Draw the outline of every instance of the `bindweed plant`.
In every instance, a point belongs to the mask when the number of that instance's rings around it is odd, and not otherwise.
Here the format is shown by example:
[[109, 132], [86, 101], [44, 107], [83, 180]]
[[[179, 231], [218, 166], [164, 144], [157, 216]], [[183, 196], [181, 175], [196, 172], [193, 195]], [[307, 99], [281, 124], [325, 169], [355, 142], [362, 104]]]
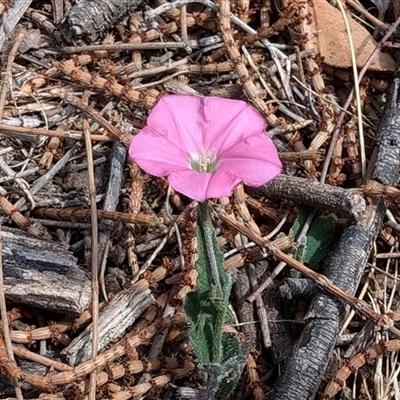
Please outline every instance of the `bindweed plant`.
[[190, 339], [200, 367], [205, 374], [205, 390], [201, 397], [208, 400], [221, 396], [226, 397], [235, 389], [247, 358], [241, 353], [238, 336], [223, 329], [225, 325], [233, 324], [233, 316], [229, 310], [229, 301], [233, 280], [231, 275], [224, 270], [224, 256], [219, 247], [209, 211], [208, 199], [231, 195], [236, 186], [242, 182], [250, 186], [260, 186], [268, 182], [281, 172], [282, 167], [276, 148], [266, 133], [266, 123], [256, 110], [243, 101], [209, 97], [200, 97], [180, 95], [170, 95], [162, 98], [149, 115], [146, 127], [133, 138], [129, 150], [130, 157], [146, 172], [155, 176], [167, 176], [169, 183], [174, 190], [194, 200], [199, 201], [197, 235], [199, 256], [195, 266], [198, 272], [197, 288], [186, 297], [185, 309], [190, 327]]
[[223, 331], [223, 325], [233, 323], [233, 317], [228, 308], [230, 294], [233, 282], [231, 274], [224, 271], [224, 257], [218, 246], [217, 240], [208, 209], [208, 202], [199, 205], [198, 212], [198, 225], [197, 232], [199, 257], [196, 266], [198, 272], [197, 287], [195, 291], [187, 295], [185, 310], [191, 326], [190, 338], [201, 367], [207, 374], [207, 389], [202, 398], [213, 399], [216, 394], [227, 396], [234, 389], [243, 369], [246, 359], [240, 352], [240, 342], [235, 334]]

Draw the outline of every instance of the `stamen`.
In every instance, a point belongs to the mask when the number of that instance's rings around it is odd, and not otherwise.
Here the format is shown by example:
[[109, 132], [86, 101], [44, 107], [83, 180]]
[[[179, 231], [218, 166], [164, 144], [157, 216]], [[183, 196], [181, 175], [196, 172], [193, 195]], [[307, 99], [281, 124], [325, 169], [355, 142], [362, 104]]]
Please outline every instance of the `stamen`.
[[200, 173], [211, 173], [216, 170], [218, 166], [218, 162], [214, 153], [212, 152], [199, 153], [190, 155], [190, 165], [191, 169]]

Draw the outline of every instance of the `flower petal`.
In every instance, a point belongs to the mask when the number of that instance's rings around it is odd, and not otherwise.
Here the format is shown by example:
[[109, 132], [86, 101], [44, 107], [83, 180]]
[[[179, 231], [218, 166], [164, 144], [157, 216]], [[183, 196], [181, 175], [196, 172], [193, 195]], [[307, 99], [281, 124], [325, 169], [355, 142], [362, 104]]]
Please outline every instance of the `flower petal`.
[[220, 155], [219, 160], [220, 164], [218, 170], [224, 171], [240, 178], [246, 185], [253, 186], [260, 186], [268, 182], [277, 176], [282, 170], [282, 164], [278, 156], [277, 150], [271, 139], [264, 134], [259, 134], [246, 139], [227, 149]]
[[266, 123], [259, 113], [249, 104], [243, 101], [213, 97], [200, 97], [185, 95], [169, 95], [163, 97], [152, 110], [147, 120], [147, 125], [180, 148], [183, 153], [192, 154], [204, 150], [212, 150], [218, 152], [245, 138], [261, 132], [265, 132]]
[[[130, 156], [147, 172], [156, 176], [167, 176], [172, 187], [179, 192], [198, 201], [231, 195], [235, 187], [241, 182], [253, 186], [259, 186], [269, 181], [281, 172], [282, 166], [275, 147], [265, 133], [266, 123], [254, 108], [242, 101], [210, 97], [203, 98], [183, 95], [170, 95], [162, 98], [153, 109], [147, 121], [147, 126], [133, 138], [129, 150]], [[190, 158], [196, 155], [203, 155], [216, 153], [218, 165], [214, 173], [200, 173], [191, 169]]]
[[237, 185], [241, 183], [242, 179], [241, 178], [230, 173], [219, 169], [212, 174], [212, 178], [209, 185], [207, 192], [207, 198], [218, 198], [226, 196], [231, 196], [233, 192]]
[[155, 176], [164, 176], [168, 175], [172, 172], [189, 169], [190, 165], [188, 157], [173, 143], [163, 136], [149, 127], [146, 127], [133, 137], [129, 149], [129, 156], [146, 172]]
[[205, 201], [207, 197], [207, 192], [210, 181], [212, 174], [208, 173], [199, 173], [195, 171], [189, 170], [191, 171], [181, 171], [177, 173], [172, 173], [168, 178], [169, 183], [173, 189], [182, 194], [194, 200], [201, 202]]
[[204, 136], [203, 142], [207, 149], [216, 151], [217, 155], [234, 144], [256, 134], [265, 132], [266, 128], [266, 122], [256, 110], [249, 104], [243, 101], [219, 98], [215, 97], [206, 97], [202, 99], [203, 101], [203, 114], [204, 124], [203, 128]]
[[202, 120], [203, 116], [200, 112], [201, 106], [203, 99], [199, 97], [183, 95], [169, 95], [161, 98], [151, 112], [147, 120], [147, 125], [157, 132], [179, 148], [183, 154], [192, 154], [197, 153], [198, 149], [202, 148], [203, 138], [202, 130], [203, 124]]
[[235, 188], [241, 181], [241, 179], [231, 174], [221, 171], [217, 171], [213, 173], [199, 173], [195, 171], [179, 171], [181, 172], [171, 174], [168, 178], [171, 187], [178, 192], [194, 200], [201, 202], [211, 198], [218, 198], [224, 196], [230, 196]]

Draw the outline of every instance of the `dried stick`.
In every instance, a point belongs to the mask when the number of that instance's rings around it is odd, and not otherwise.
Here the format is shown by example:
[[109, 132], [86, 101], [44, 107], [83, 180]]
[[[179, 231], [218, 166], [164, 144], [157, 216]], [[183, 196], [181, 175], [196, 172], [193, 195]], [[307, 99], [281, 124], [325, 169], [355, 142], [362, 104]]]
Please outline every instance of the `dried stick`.
[[[47, 173], [35, 181], [30, 190], [33, 196], [41, 189], [63, 168], [75, 152], [76, 150], [80, 148], [80, 143], [75, 143], [64, 155]], [[25, 198], [21, 198], [15, 203], [15, 207], [21, 211], [26, 210], [26, 202]]]
[[377, 313], [366, 303], [347, 293], [335, 285], [326, 277], [308, 268], [276, 247], [273, 242], [263, 238], [248, 228], [242, 225], [230, 217], [223, 209], [219, 209], [219, 215], [221, 219], [233, 228], [249, 238], [258, 245], [266, 249], [274, 256], [285, 262], [307, 277], [311, 279], [321, 288], [350, 305], [360, 313], [373, 322], [380, 328], [388, 329], [400, 337], [400, 330], [399, 330], [393, 326], [393, 320], [388, 316]]
[[[23, 136], [25, 134], [39, 136], [45, 135], [45, 136], [62, 138], [75, 140], [79, 141], [84, 139], [84, 135], [80, 133], [73, 133], [64, 131], [60, 129], [50, 130], [39, 128], [30, 128], [26, 127], [14, 126], [4, 124], [0, 124], [0, 132], [9, 132], [15, 135], [19, 135]], [[112, 138], [106, 135], [91, 135], [91, 140], [103, 142], [104, 141], [108, 142], [112, 140]]]
[[[45, 340], [50, 339], [54, 342], [59, 342], [63, 333], [69, 330], [77, 329], [88, 322], [92, 319], [92, 315], [91, 310], [86, 310], [76, 319], [71, 319], [63, 320], [57, 323], [53, 323], [48, 326], [34, 329], [29, 331], [15, 331], [10, 332], [12, 343], [28, 344], [37, 341]], [[100, 308], [104, 307], [104, 303], [102, 303]]]
[[35, 236], [40, 237], [44, 235], [44, 232], [37, 228], [38, 227], [33, 226], [29, 219], [22, 215], [17, 208], [12, 205], [4, 196], [0, 196], [0, 208], [2, 208], [7, 215], [9, 215], [12, 220], [23, 230]]
[[105, 51], [115, 51], [138, 50], [146, 50], [169, 49], [184, 49], [188, 47], [192, 49], [195, 49], [199, 47], [199, 42], [196, 40], [187, 40], [184, 42], [167, 42], [153, 43], [149, 42], [141, 43], [125, 43], [105, 44], [82, 46], [78, 46], [64, 47], [64, 52], [68, 54], [84, 53], [89, 52], [104, 50]]
[[180, 21], [181, 33], [181, 37], [184, 45], [185, 43], [190, 50], [190, 44], [187, 29], [187, 6], [183, 4], [180, 10]]
[[4, 341], [7, 356], [8, 360], [4, 360], [5, 365], [1, 362], [2, 365], [6, 370], [13, 382], [16, 395], [18, 400], [23, 400], [23, 397], [21, 389], [18, 384], [18, 379], [20, 378], [21, 372], [17, 365], [15, 361], [10, 335], [8, 319], [6, 306], [4, 285], [3, 276], [3, 264], [2, 260], [3, 242], [1, 236], [1, 224], [0, 226], [0, 310], [2, 325], [2, 334], [0, 334], [0, 341]]
[[246, 364], [246, 369], [248, 373], [250, 384], [249, 382], [249, 387], [250, 387], [253, 393], [254, 400], [264, 400], [265, 398], [263, 390], [261, 386], [261, 382], [257, 371], [257, 366], [256, 361], [253, 355], [249, 354]]
[[14, 354], [21, 358], [22, 358], [36, 362], [58, 371], [71, 371], [74, 369], [68, 365], [54, 360], [28, 350], [22, 346], [18, 346], [14, 345], [12, 347]]
[[[123, 172], [126, 156], [126, 150], [123, 144], [115, 142], [113, 146], [113, 149], [111, 157], [109, 178], [103, 206], [105, 212], [114, 213], [117, 207], [119, 200], [119, 196], [123, 178]], [[110, 221], [106, 222], [107, 228], [102, 230], [99, 235], [99, 262], [105, 266], [105, 262], [108, 256], [109, 246], [107, 245], [110, 241], [112, 228], [115, 225]], [[103, 293], [105, 293], [104, 274], [104, 269], [102, 266], [100, 273], [100, 282]]]
[[[259, 320], [261, 332], [262, 333], [263, 343], [264, 347], [267, 348], [271, 347], [272, 343], [271, 342], [271, 336], [268, 323], [268, 318], [267, 309], [261, 296], [257, 296], [255, 300], [256, 302], [256, 309]], [[248, 273], [252, 290], [255, 290], [258, 286], [258, 281], [257, 277], [256, 268], [254, 264], [249, 264], [247, 273]]]
[[[114, 211], [108, 211], [97, 209], [97, 217], [100, 219], [108, 219], [114, 221], [119, 221], [124, 223], [150, 225], [154, 226], [164, 224], [169, 221], [169, 219], [158, 217], [154, 214], [146, 214], [142, 213], [138, 214], [134, 213], [125, 213]], [[90, 211], [86, 209], [76, 208], [68, 208], [64, 209], [56, 208], [37, 208], [34, 212], [41, 217], [48, 217], [53, 219], [77, 221], [82, 220], [89, 220], [90, 216]]]
[[354, 373], [365, 364], [372, 362], [373, 359], [383, 355], [389, 355], [391, 352], [400, 351], [400, 340], [396, 339], [385, 342], [382, 341], [373, 345], [367, 349], [365, 349], [350, 360], [345, 363], [336, 374], [334, 378], [330, 380], [324, 391], [323, 395], [321, 396], [321, 400], [333, 400], [335, 396], [343, 387], [346, 380], [350, 375]]
[[281, 174], [268, 184], [257, 188], [246, 188], [247, 192], [255, 197], [265, 196], [270, 199], [283, 199], [291, 201], [297, 204], [306, 204], [318, 208], [329, 210], [344, 215], [348, 216], [355, 220], [359, 220], [365, 212], [366, 208], [365, 201], [362, 196], [354, 196], [354, 193], [342, 188], [319, 183], [313, 180]]
[[379, 19], [374, 16], [366, 10], [362, 4], [357, 2], [358, 1], [350, 0], [346, 0], [346, 3], [350, 6], [356, 10], [367, 19], [383, 32], [388, 32], [389, 28], [388, 24], [385, 23]]
[[[94, 172], [92, 144], [90, 137], [90, 128], [88, 120], [85, 118], [83, 121], [83, 128], [88, 166], [87, 170], [88, 174], [89, 184], [90, 209], [91, 219], [91, 275], [92, 303], [92, 315], [93, 319], [92, 323], [93, 327], [92, 340], [92, 358], [96, 357], [98, 352], [99, 332], [99, 299], [98, 266], [98, 224], [97, 217], [96, 188]], [[89, 393], [89, 400], [95, 400], [96, 396], [96, 369], [90, 374]]]
[[[323, 378], [346, 312], [346, 307], [322, 293], [316, 296], [311, 303], [306, 318], [307, 324], [287, 363], [282, 375], [275, 388], [273, 400], [278, 400], [284, 398], [290, 400], [307, 400], [314, 397]], [[369, 256], [373, 244], [380, 230], [386, 210], [386, 205], [383, 200], [372, 197], [362, 218], [358, 219], [357, 223], [349, 226], [344, 230], [337, 246], [326, 260], [323, 273], [348, 292], [354, 293], [357, 288]], [[382, 128], [378, 134], [379, 156], [375, 166], [374, 178], [392, 185], [399, 180], [400, 173], [400, 144], [397, 139], [400, 116], [398, 112], [398, 95], [400, 87], [398, 77], [393, 83], [382, 119]]]
[[18, 49], [22, 41], [25, 37], [27, 33], [25, 29], [21, 28], [18, 33], [17, 37], [11, 50], [8, 56], [6, 70], [3, 76], [1, 92], [0, 97], [0, 121], [3, 117], [3, 113], [5, 104], [6, 97], [8, 93], [10, 83], [12, 80], [12, 76], [11, 71], [13, 63], [17, 54]]
[[[131, 181], [127, 187], [127, 191], [129, 200], [128, 208], [134, 216], [138, 215], [141, 208], [141, 204], [144, 192], [144, 174], [133, 160], [128, 160], [128, 168]], [[128, 224], [127, 227], [128, 231], [127, 236], [127, 249], [128, 263], [133, 276], [135, 276], [139, 269], [135, 239], [134, 224]]]
[[126, 146], [129, 146], [131, 139], [130, 135], [122, 132], [119, 128], [115, 127], [108, 121], [103, 117], [92, 107], [87, 105], [80, 99], [67, 92], [64, 92], [60, 94], [61, 97], [74, 106], [78, 108], [89, 116], [96, 122], [110, 133], [122, 143]]
[[[336, 126], [332, 134], [331, 139], [324, 163], [322, 169], [321, 173], [320, 182], [324, 182], [326, 178], [327, 173], [337, 141], [339, 136], [340, 128], [344, 120], [345, 114], [352, 101], [354, 94], [354, 89], [353, 87], [349, 94], [345, 104], [342, 109], [343, 110], [340, 115], [337, 121]], [[400, 22], [400, 16], [386, 33], [382, 39], [377, 46], [375, 50], [370, 56], [365, 64], [361, 70], [359, 74], [359, 79], [358, 83], [360, 83], [363, 77], [374, 60], [378, 55], [384, 45], [396, 29]]]

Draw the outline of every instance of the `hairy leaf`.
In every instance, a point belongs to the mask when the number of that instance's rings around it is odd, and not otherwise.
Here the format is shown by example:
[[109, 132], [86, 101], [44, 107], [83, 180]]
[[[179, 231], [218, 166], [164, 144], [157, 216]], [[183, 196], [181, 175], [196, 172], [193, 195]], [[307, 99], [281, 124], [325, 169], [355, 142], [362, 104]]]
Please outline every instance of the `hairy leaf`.
[[226, 396], [235, 388], [245, 363], [245, 357], [240, 354], [240, 342], [235, 334], [223, 332], [223, 324], [232, 318], [228, 309], [230, 292], [232, 287], [232, 276], [224, 270], [224, 257], [218, 246], [216, 235], [206, 208], [208, 204], [202, 204], [199, 214], [197, 232], [199, 257], [196, 266], [198, 272], [197, 287], [196, 291], [188, 294], [185, 304], [185, 310], [191, 327], [190, 338], [201, 368], [207, 373], [207, 389], [204, 394], [203, 398], [211, 399], [217, 396]]
[[[308, 264], [313, 268], [316, 268], [321, 260], [326, 257], [330, 244], [334, 234], [334, 222], [336, 217], [332, 214], [317, 210], [313, 220], [306, 236], [303, 240], [295, 257], [301, 262]], [[306, 206], [299, 206], [298, 216], [293, 226], [291, 234], [297, 239], [298, 236], [308, 216], [312, 209]]]

